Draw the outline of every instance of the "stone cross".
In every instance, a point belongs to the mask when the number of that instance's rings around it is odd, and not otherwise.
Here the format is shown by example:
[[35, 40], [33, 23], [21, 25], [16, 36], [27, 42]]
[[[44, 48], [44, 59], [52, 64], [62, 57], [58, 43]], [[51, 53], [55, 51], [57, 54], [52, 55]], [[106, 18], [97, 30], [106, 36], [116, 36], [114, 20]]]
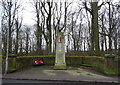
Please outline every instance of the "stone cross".
[[56, 49], [55, 62], [54, 69], [62, 70], [66, 69], [66, 65], [65, 56], [65, 44], [64, 35], [61, 31], [60, 34], [59, 32], [56, 40]]

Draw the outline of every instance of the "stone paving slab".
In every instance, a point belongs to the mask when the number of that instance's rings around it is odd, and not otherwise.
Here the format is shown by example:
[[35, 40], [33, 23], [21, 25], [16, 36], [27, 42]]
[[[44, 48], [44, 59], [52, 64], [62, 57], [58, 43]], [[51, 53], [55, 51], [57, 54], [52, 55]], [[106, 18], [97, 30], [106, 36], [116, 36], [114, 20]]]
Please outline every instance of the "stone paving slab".
[[3, 75], [3, 78], [14, 79], [26, 79], [30, 80], [28, 79], [35, 80], [53, 80], [68, 81], [84, 81], [88, 82], [86, 81], [93, 82], [118, 82], [118, 78], [116, 77], [110, 77], [103, 75], [91, 72], [87, 70], [81, 68], [71, 67], [66, 70], [53, 70], [53, 67], [51, 66], [39, 66], [31, 68], [30, 68], [26, 70], [22, 71], [18, 71], [13, 73], [8, 73], [10, 74]]

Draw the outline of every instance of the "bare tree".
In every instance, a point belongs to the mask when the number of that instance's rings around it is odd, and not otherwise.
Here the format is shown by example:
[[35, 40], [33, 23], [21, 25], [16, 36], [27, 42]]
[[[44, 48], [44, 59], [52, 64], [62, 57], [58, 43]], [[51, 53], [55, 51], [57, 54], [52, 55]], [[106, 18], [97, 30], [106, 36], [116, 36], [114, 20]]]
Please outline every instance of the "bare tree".
[[37, 28], [35, 32], [36, 37], [37, 41], [37, 52], [40, 53], [41, 53], [42, 48], [41, 50], [42, 46], [42, 27], [40, 25], [40, 11], [41, 9], [40, 2], [36, 2], [35, 5], [36, 10], [37, 24]]
[[[15, 20], [16, 13], [19, 8], [20, 8], [20, 4], [18, 4], [18, 0], [14, 1], [14, 2], [12, 0], [5, 2], [6, 1], [2, 1], [2, 6], [4, 15], [3, 13], [3, 15], [4, 19], [2, 23], [4, 24], [5, 28], [7, 28], [7, 29], [6, 33], [7, 31], [7, 36], [5, 36], [7, 40], [7, 44], [6, 42], [7, 45], [6, 50], [7, 48], [6, 53], [6, 62], [5, 73], [9, 72], [8, 71], [8, 54], [12, 53], [12, 47], [13, 49], [12, 44], [12, 34], [14, 30], [13, 31], [13, 27]], [[4, 28], [1, 29], [5, 30]]]
[[25, 43], [26, 41], [25, 50], [26, 54], [28, 54], [29, 50], [29, 46], [30, 34], [30, 28], [26, 26], [25, 27], [25, 31], [26, 39]]
[[17, 18], [15, 20], [15, 25], [16, 31], [16, 35], [15, 48], [15, 54], [18, 54], [19, 42], [20, 31], [22, 24], [22, 17], [20, 22], [19, 17], [17, 13]]
[[[108, 48], [109, 47], [108, 49], [109, 53], [112, 53], [112, 49], [116, 49], [114, 50], [117, 51], [117, 44], [118, 30], [118, 23], [119, 19], [117, 15], [118, 13], [117, 5], [113, 5], [112, 2], [108, 2], [108, 4], [105, 4], [109, 7], [107, 11], [106, 9], [104, 13], [103, 11], [103, 14], [101, 16], [102, 26], [101, 24], [101, 29], [102, 33], [101, 31], [100, 33], [102, 37], [105, 41], [105, 48], [107, 51], [107, 44], [109, 44]], [[107, 43], [106, 38], [107, 36], [109, 41]], [[102, 46], [101, 46], [103, 50], [103, 43], [104, 43], [102, 40]], [[114, 45], [113, 43], [114, 41]]]
[[18, 4], [18, 1], [12, 2], [13, 1], [6, 2], [2, 1], [3, 10], [5, 11], [4, 14], [5, 18], [6, 16], [7, 27], [9, 30], [9, 53], [12, 53], [12, 36], [13, 28], [12, 28], [14, 24], [16, 14], [18, 9], [20, 8], [20, 4]]
[[95, 54], [98, 55], [99, 55], [100, 48], [99, 45], [99, 34], [98, 21], [98, 11], [101, 7], [101, 6], [105, 4], [104, 2], [100, 5], [98, 7], [98, 2], [90, 2], [91, 8], [88, 8], [87, 3], [88, 2], [83, 2], [84, 6], [87, 11], [89, 11], [90, 15], [91, 13], [92, 18], [91, 22], [92, 21], [91, 27], [92, 26], [91, 34], [92, 32], [91, 37], [91, 41], [92, 45], [90, 46], [92, 46], [92, 50], [95, 50]]
[[[48, 54], [51, 54], [52, 42], [52, 33], [51, 24], [51, 20], [52, 14], [51, 16], [52, 11], [51, 13], [53, 3], [51, 3], [53, 2], [48, 0], [47, 2], [41, 2], [41, 4], [44, 10], [47, 15], [46, 22], [47, 32], [46, 34], [44, 30], [43, 33], [43, 34], [45, 38], [47, 44], [46, 48], [47, 47]], [[46, 7], [46, 3], [48, 7], [48, 12], [46, 8]]]

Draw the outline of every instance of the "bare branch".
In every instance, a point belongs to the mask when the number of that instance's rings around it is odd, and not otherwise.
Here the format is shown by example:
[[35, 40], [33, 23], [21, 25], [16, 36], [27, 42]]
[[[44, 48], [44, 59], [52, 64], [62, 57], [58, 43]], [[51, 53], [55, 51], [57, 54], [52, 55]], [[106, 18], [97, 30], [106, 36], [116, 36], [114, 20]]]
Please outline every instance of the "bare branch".
[[92, 10], [91, 9], [87, 7], [87, 3], [85, 2], [83, 2], [84, 5], [86, 10], [90, 12], [91, 16], [92, 14]]
[[47, 14], [48, 16], [48, 13], [45, 7], [45, 3], [43, 2], [41, 2], [42, 6]]

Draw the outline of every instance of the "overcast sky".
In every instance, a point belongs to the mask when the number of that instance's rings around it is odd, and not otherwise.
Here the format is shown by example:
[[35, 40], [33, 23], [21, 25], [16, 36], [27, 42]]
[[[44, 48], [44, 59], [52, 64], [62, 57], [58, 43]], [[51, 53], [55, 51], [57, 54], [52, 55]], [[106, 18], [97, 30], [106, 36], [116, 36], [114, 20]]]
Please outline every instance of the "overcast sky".
[[[32, 2], [32, 0], [23, 0], [23, 4], [22, 4], [24, 8], [23, 13], [23, 22], [24, 24], [28, 24], [32, 25], [36, 23], [34, 19], [35, 19], [36, 14], [33, 12], [34, 10], [30, 2]], [[75, 1], [77, 0], [74, 0], [74, 5], [73, 3], [74, 7], [73, 5], [74, 9], [77, 3], [75, 5]], [[113, 0], [114, 2], [118, 2], [120, 0]], [[71, 0], [66, 0], [69, 1]], [[107, 0], [102, 0], [105, 1]], [[55, 0], [57, 1], [59, 0]]]
[[[22, 11], [21, 13], [23, 16], [23, 24], [33, 25], [36, 24], [35, 20], [34, 20], [36, 16], [37, 15], [33, 12], [34, 10], [34, 9], [31, 4], [31, 2], [34, 0], [20, 0], [22, 3], [22, 7], [24, 7], [23, 13]], [[75, 2], [80, 0], [73, 0], [74, 1], [72, 5], [73, 5], [73, 11], [75, 7], [76, 9], [77, 4], [76, 6], [77, 3]], [[112, 0], [115, 2], [119, 2], [119, 0]], [[67, 0], [65, 1], [70, 1], [68, 2], [73, 1], [71, 0]], [[56, 0], [55, 0], [56, 2], [60, 0]], [[1, 5], [0, 4], [0, 9], [1, 9]], [[0, 10], [0, 15], [1, 13], [1, 12]], [[107, 0], [102, 0], [105, 1]], [[40, 0], [38, 0], [38, 1], [39, 1]], [[64, 0], [61, 0], [62, 1]], [[0, 16], [0, 18], [1, 18], [1, 17]]]
[[[23, 22], [24, 24], [29, 24], [32, 25], [36, 23], [35, 20], [34, 20], [36, 16], [36, 14], [35, 15], [34, 9], [31, 4], [32, 3], [32, 0], [23, 0], [23, 4], [22, 4], [24, 8], [24, 10], [23, 10]], [[73, 0], [69, 0], [69, 2]], [[76, 5], [73, 6], [75, 8]], [[56, 3], [58, 0], [56, 0]], [[75, 2], [73, 2], [75, 4]], [[63, 0], [62, 0], [63, 1]], [[75, 1], [75, 0], [74, 1]], [[76, 0], [77, 1], [77, 0]]]
[[35, 24], [35, 21], [32, 19], [35, 18], [35, 13], [33, 13], [33, 9], [34, 10], [29, 1], [30, 0], [25, 0], [21, 3], [23, 3], [22, 6], [24, 7], [23, 14], [23, 23], [26, 24], [33, 24], [31, 25]]

